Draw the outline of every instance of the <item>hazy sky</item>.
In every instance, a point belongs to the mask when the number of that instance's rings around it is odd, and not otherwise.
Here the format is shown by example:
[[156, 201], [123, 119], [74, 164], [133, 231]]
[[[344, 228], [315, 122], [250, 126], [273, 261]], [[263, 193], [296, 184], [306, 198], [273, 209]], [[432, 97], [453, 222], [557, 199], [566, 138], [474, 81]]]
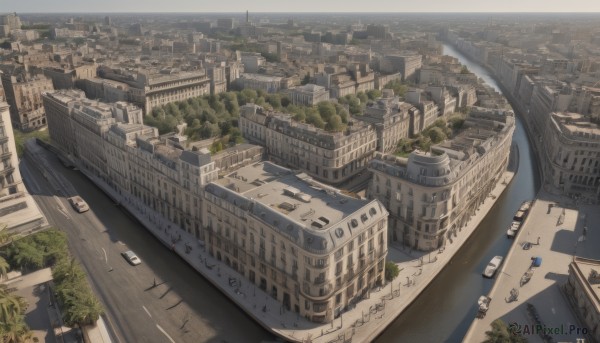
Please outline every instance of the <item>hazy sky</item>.
[[446, 0], [381, 0], [377, 1], [351, 0], [228, 0], [221, 1], [217, 0], [0, 0], [0, 12], [180, 12], [242, 12], [246, 10], [253, 12], [412, 12], [600, 12], [600, 0]]

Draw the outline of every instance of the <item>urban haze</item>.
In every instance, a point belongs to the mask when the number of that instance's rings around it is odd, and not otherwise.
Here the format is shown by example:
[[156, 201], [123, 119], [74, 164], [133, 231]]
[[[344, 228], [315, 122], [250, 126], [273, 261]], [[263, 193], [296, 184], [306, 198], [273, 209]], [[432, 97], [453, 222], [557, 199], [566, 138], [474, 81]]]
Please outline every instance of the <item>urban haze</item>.
[[186, 1], [107, 1], [96, 3], [60, 0], [51, 3], [37, 0], [9, 3], [0, 14], [0, 335], [5, 342], [575, 342], [600, 342], [600, 207], [600, 13], [600, 5], [581, 0], [564, 3], [538, 1], [393, 3], [264, 1], [253, 4], [235, 0], [225, 3]]

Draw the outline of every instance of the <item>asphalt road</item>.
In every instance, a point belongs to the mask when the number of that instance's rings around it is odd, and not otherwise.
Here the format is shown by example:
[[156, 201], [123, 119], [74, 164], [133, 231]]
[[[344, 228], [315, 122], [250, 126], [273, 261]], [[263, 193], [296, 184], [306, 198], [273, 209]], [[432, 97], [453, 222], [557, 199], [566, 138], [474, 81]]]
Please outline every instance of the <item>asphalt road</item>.
[[[107, 322], [118, 342], [254, 342], [273, 339], [269, 333], [247, 316], [207, 281], [159, 242], [138, 223], [118, 207], [81, 173], [64, 167], [52, 153], [42, 150], [36, 155], [27, 157], [21, 161], [22, 174], [28, 188], [51, 224], [67, 233], [71, 252], [82, 264], [86, 270], [93, 287], [106, 309]], [[80, 214], [71, 208], [66, 198], [78, 193], [90, 206], [90, 211]], [[142, 259], [142, 265], [130, 266], [119, 253], [132, 249]]]

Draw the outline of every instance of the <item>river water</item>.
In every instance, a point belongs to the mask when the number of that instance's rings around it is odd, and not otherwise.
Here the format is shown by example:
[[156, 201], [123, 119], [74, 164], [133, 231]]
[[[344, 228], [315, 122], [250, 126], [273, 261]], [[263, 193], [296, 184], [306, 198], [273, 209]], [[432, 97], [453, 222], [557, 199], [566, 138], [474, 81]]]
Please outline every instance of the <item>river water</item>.
[[[519, 165], [515, 178], [484, 219], [471, 237], [448, 265], [410, 307], [393, 322], [375, 342], [381, 343], [394, 342], [461, 342], [476, 314], [476, 302], [480, 295], [489, 293], [494, 281], [483, 278], [481, 272], [494, 255], [506, 255], [513, 241], [506, 238], [506, 230], [514, 214], [523, 201], [533, 199], [540, 185], [537, 168], [521, 119], [517, 116], [517, 124], [512, 143], [518, 145]], [[456, 57], [474, 73], [501, 93], [500, 88], [486, 69], [471, 61], [451, 46], [444, 43], [443, 48], [444, 54]]]

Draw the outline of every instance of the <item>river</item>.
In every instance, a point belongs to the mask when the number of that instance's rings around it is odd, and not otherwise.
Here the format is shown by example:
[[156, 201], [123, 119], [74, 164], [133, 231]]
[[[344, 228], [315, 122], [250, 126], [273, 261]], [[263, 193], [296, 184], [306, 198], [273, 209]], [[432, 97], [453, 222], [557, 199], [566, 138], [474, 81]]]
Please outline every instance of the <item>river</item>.
[[[512, 217], [523, 201], [533, 199], [540, 185], [539, 177], [528, 139], [520, 117], [517, 115], [516, 128], [512, 142], [518, 146], [519, 156], [519, 166], [515, 178], [484, 219], [471, 237], [448, 265], [410, 307], [389, 326], [375, 342], [381, 343], [394, 342], [461, 342], [476, 314], [476, 302], [479, 296], [489, 292], [493, 284], [493, 280], [482, 278], [481, 272], [494, 255], [506, 255], [513, 241], [506, 238], [506, 230], [511, 221]], [[444, 43], [443, 48], [444, 54], [456, 57], [474, 73], [501, 93], [501, 89], [486, 69], [468, 59], [450, 45]]]

